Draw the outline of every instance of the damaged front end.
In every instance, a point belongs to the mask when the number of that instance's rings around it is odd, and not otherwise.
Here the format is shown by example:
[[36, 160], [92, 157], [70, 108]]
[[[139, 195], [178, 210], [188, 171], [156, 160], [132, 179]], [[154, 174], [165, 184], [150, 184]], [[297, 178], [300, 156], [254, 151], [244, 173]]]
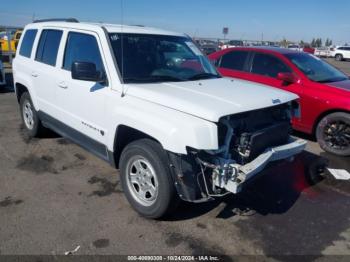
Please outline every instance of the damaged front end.
[[238, 114], [221, 118], [218, 123], [219, 145], [219, 150], [199, 150], [188, 148], [188, 155], [180, 155], [169, 153], [169, 157], [177, 190], [180, 196], [184, 200], [194, 202], [202, 202], [231, 193], [237, 194], [242, 188], [243, 184], [261, 172], [269, 162], [286, 159], [292, 159], [294, 155], [298, 154], [303, 151], [306, 145], [306, 141], [299, 139], [295, 139], [290, 136], [291, 130], [291, 117], [297, 116], [298, 108], [294, 102], [289, 103], [267, 108]]

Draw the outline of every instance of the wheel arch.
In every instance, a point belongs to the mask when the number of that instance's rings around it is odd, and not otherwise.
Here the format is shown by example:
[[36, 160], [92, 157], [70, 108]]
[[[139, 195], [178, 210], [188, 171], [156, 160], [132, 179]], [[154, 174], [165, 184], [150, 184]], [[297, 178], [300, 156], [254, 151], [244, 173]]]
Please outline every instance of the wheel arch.
[[335, 113], [339, 113], [337, 112], [344, 113], [349, 113], [350, 115], [350, 110], [342, 109], [331, 109], [326, 111], [325, 111], [320, 114], [317, 118], [313, 126], [312, 133], [315, 137], [316, 133], [317, 127], [321, 120], [328, 115]]
[[36, 111], [39, 111], [39, 108], [36, 97], [36, 93], [34, 89], [29, 87], [31, 86], [22, 82], [15, 82], [15, 84], [14, 84], [17, 101], [19, 104], [20, 100], [20, 99], [23, 94], [23, 93], [28, 92], [31, 98], [33, 104]]
[[113, 162], [116, 168], [119, 168], [119, 164], [122, 151], [124, 150], [127, 145], [137, 140], [148, 138], [158, 143], [162, 146], [160, 142], [155, 138], [139, 130], [126, 125], [119, 125], [116, 129], [114, 139], [113, 150], [113, 154], [112, 154], [114, 162]]
[[24, 85], [20, 83], [15, 83], [15, 90], [17, 101], [19, 104], [22, 95], [26, 92], [30, 93], [29, 89]]
[[341, 53], [335, 53], [334, 57], [338, 56], [339, 54], [343, 59], [344, 57], [345, 56]]

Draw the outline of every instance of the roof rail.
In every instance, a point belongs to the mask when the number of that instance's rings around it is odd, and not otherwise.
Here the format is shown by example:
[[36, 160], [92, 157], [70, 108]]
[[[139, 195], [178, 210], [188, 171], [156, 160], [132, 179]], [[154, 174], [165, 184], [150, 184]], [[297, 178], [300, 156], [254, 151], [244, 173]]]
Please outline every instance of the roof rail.
[[54, 18], [52, 19], [42, 19], [33, 21], [33, 23], [37, 23], [50, 22], [64, 22], [79, 23], [79, 22], [77, 19], [73, 18]]

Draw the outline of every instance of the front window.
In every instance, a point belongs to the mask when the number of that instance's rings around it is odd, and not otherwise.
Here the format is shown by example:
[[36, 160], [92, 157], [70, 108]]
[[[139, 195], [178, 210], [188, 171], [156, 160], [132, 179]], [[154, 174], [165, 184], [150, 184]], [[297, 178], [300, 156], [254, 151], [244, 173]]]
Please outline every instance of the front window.
[[253, 63], [251, 69], [251, 73], [273, 78], [277, 78], [278, 74], [278, 73], [282, 73], [291, 72], [291, 69], [281, 61], [281, 60], [274, 56], [268, 54], [260, 53], [255, 53]]
[[203, 79], [218, 78], [220, 77], [215, 68], [190, 39], [185, 37], [175, 36], [156, 35], [144, 34], [130, 34], [113, 33], [109, 34], [112, 46], [124, 83], [147, 83], [160, 82], [187, 81]]
[[93, 35], [81, 33], [74, 32], [70, 32], [68, 36], [64, 57], [63, 65], [63, 69], [70, 71], [74, 62], [89, 62], [95, 64], [97, 71], [102, 74], [105, 72], [97, 40]]
[[312, 81], [321, 83], [325, 83], [343, 81], [349, 79], [346, 75], [334, 67], [327, 63], [321, 59], [314, 56], [310, 54], [300, 53], [296, 54], [287, 54], [286, 57], [294, 64]]

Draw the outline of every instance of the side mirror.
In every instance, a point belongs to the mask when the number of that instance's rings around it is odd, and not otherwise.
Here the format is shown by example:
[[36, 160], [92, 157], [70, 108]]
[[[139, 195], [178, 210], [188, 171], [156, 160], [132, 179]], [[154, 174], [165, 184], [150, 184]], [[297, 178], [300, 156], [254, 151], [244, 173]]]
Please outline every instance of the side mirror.
[[286, 72], [282, 73], [278, 73], [277, 78], [277, 79], [281, 80], [286, 83], [289, 84], [296, 83], [298, 80], [296, 76], [292, 73]]
[[72, 79], [80, 80], [85, 81], [97, 82], [102, 83], [106, 81], [105, 75], [96, 70], [96, 66], [94, 63], [86, 62], [74, 62], [72, 65], [71, 71]]

